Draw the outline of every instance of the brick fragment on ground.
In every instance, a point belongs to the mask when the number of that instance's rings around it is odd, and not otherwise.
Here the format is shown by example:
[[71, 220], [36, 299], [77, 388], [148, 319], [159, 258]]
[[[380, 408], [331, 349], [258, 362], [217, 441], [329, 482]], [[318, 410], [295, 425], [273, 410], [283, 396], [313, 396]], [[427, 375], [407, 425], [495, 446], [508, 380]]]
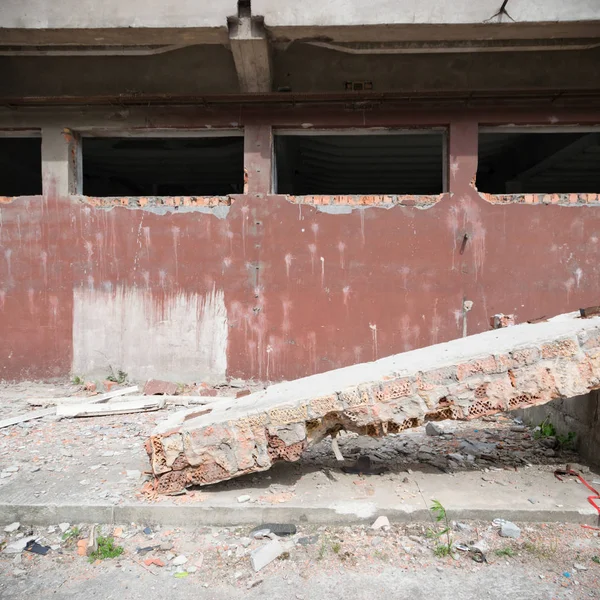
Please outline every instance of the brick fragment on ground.
[[239, 399], [226, 400], [200, 412], [196, 408], [179, 411], [158, 425], [146, 444], [158, 493], [172, 493], [193, 485], [206, 485], [249, 473], [268, 470], [276, 460], [296, 461], [307, 447], [342, 429], [374, 437], [400, 432], [428, 421], [451, 419], [469, 419], [547, 402], [557, 397], [575, 397], [600, 387], [600, 317], [580, 319], [577, 313], [569, 313], [541, 323], [516, 325], [389, 357], [370, 363], [359, 364], [290, 382], [281, 383]]
[[172, 382], [151, 379], [146, 382], [143, 391], [144, 395], [175, 395], [178, 390], [178, 386], [176, 383]]

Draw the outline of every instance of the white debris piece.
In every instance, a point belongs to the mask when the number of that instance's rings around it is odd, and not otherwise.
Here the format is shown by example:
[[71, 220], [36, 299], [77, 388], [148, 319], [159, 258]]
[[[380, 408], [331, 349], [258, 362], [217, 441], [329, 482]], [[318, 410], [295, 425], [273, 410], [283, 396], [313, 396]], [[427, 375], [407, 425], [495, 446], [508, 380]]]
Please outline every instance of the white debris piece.
[[520, 527], [511, 522], [507, 521], [501, 524], [500, 533], [501, 537], [508, 537], [518, 539], [521, 533]]
[[253, 569], [256, 573], [269, 564], [285, 552], [285, 547], [277, 540], [273, 540], [268, 543], [253, 551], [250, 556]]
[[3, 530], [7, 533], [12, 533], [16, 531], [20, 528], [20, 523], [18, 522], [13, 522], [12, 524], [8, 525]]
[[375, 530], [382, 529], [388, 529], [390, 528], [390, 524], [389, 519], [385, 516], [379, 516], [373, 524], [372, 523], [371, 529]]

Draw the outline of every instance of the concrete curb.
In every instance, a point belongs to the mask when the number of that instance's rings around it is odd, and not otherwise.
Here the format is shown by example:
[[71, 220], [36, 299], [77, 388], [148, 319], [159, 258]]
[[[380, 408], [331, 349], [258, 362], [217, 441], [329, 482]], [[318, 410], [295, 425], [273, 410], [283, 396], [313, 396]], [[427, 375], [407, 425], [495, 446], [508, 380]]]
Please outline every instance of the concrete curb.
[[[385, 514], [391, 522], [413, 522], [430, 520], [431, 516], [427, 509], [412, 507], [394, 508], [378, 507], [373, 503], [360, 503], [346, 509], [322, 507], [280, 506], [217, 506], [143, 505], [139, 504], [119, 505], [100, 504], [96, 505], [72, 504], [49, 505], [29, 504], [0, 504], [0, 526], [16, 521], [33, 526], [45, 526], [54, 525], [61, 522], [119, 524], [132, 522], [177, 527], [254, 525], [263, 522], [292, 522], [296, 524], [342, 525], [371, 523], [378, 514]], [[554, 510], [543, 509], [469, 508], [445, 506], [452, 520], [478, 520], [489, 521], [498, 517], [517, 522], [553, 522], [583, 524], [599, 526], [600, 520], [595, 510], [558, 509]]]

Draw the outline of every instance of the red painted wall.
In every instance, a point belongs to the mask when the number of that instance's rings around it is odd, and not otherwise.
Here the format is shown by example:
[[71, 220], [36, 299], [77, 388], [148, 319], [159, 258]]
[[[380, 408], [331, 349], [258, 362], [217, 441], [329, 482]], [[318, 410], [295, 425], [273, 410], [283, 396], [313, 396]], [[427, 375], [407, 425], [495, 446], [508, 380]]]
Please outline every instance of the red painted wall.
[[[68, 375], [71, 366], [73, 289], [83, 286], [137, 287], [146, 291], [159, 308], [169, 294], [208, 292], [215, 286], [224, 290], [229, 328], [227, 355], [228, 376], [275, 380], [295, 378], [459, 337], [462, 333], [462, 298], [475, 302], [468, 316], [469, 334], [489, 329], [489, 317], [496, 312], [515, 313], [519, 322], [544, 315], [548, 316], [599, 303], [600, 265], [600, 206], [493, 204], [481, 198], [471, 184], [476, 168], [476, 122], [461, 121], [450, 126], [450, 192], [429, 209], [403, 206], [357, 209], [350, 214], [325, 214], [313, 206], [296, 204], [281, 196], [254, 193], [233, 197], [229, 215], [223, 219], [197, 211], [159, 215], [147, 210], [115, 207], [107, 211], [76, 199], [52, 196], [9, 199], [0, 205], [0, 379], [47, 378]], [[265, 185], [253, 177], [252, 166], [268, 162], [268, 153], [259, 153], [255, 161], [248, 160], [251, 193]], [[143, 233], [145, 226], [152, 232], [149, 245]], [[470, 236], [461, 254], [464, 233]]]

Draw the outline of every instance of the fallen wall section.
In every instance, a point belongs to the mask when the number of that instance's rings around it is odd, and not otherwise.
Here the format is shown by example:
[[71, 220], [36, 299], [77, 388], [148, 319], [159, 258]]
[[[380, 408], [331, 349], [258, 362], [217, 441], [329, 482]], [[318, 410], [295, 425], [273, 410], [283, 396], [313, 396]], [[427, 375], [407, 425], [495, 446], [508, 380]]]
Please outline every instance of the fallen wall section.
[[177, 412], [158, 426], [148, 441], [147, 446], [158, 493], [172, 493], [193, 485], [206, 485], [248, 473], [267, 470], [278, 460], [296, 461], [308, 446], [343, 429], [371, 436], [381, 436], [418, 426], [428, 420], [464, 419], [546, 403], [553, 399], [577, 396], [600, 387], [600, 317], [581, 319], [578, 313], [570, 313], [540, 323], [520, 325], [488, 332], [289, 382], [278, 384], [240, 399], [216, 404], [213, 408], [195, 408]]

